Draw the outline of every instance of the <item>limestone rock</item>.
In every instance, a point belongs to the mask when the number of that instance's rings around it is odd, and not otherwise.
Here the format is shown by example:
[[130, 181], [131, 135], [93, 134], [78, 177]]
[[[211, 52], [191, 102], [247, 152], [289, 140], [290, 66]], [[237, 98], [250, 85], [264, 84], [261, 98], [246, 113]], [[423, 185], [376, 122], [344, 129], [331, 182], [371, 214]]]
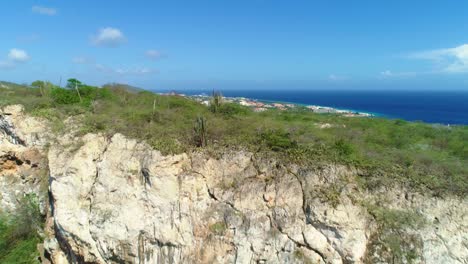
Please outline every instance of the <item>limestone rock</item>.
[[[355, 188], [351, 185], [344, 186], [337, 206], [324, 202], [315, 193], [321, 188], [335, 184], [339, 179], [349, 176], [354, 172], [343, 167], [327, 167], [313, 171], [302, 171], [296, 168], [287, 168], [257, 158], [247, 152], [229, 152], [217, 160], [198, 152], [188, 155], [164, 156], [144, 143], [128, 139], [118, 134], [109, 139], [99, 135], [88, 135], [83, 138], [83, 145], [74, 152], [60, 146], [51, 147], [49, 158], [52, 182], [50, 187], [53, 199], [56, 236], [63, 243], [71, 262], [84, 261], [99, 263], [252, 263], [360, 263], [364, 262], [372, 235], [377, 231], [377, 225], [366, 209], [349, 198]], [[457, 217], [455, 222], [438, 231], [436, 225], [430, 225], [420, 232], [423, 242], [422, 254], [425, 263], [436, 263], [440, 261], [451, 263], [463, 262], [466, 253], [466, 231], [455, 235], [455, 230], [466, 230], [466, 209], [459, 205], [453, 214]], [[448, 219], [441, 210], [448, 210], [440, 199], [426, 200], [422, 197], [417, 197], [411, 202], [400, 201], [405, 197], [395, 195], [389, 206], [417, 210], [429, 217], [437, 214], [439, 225]], [[447, 249], [448, 245], [458, 251]]]
[[46, 198], [44, 194], [47, 189], [47, 161], [42, 147], [46, 144], [49, 135], [46, 128], [45, 123], [35, 118], [24, 115], [23, 106], [15, 105], [0, 109], [0, 210], [7, 212], [14, 210], [23, 197], [28, 194], [35, 194], [39, 199], [41, 210], [45, 215], [45, 208], [47, 205]]

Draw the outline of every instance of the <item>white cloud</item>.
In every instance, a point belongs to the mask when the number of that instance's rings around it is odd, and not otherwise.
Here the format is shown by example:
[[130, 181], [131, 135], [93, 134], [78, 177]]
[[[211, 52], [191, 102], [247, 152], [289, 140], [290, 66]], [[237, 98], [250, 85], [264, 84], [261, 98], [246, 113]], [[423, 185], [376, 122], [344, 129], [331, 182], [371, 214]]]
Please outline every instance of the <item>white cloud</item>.
[[440, 72], [455, 73], [464, 73], [468, 72], [468, 44], [464, 44], [453, 48], [440, 49], [421, 52], [414, 53], [409, 55], [409, 58], [427, 60], [431, 61], [436, 64], [436, 66]]
[[110, 27], [106, 27], [99, 30], [99, 31], [96, 35], [92, 37], [92, 41], [95, 45], [100, 46], [114, 47], [118, 46], [126, 41], [126, 39], [123, 33], [118, 29]]
[[14, 48], [9, 51], [8, 56], [9, 60], [13, 62], [20, 63], [28, 61], [30, 58], [26, 51], [19, 49]]
[[1, 60], [0, 63], [0, 69], [13, 69], [19, 64], [27, 62], [30, 58], [26, 51], [19, 49], [13, 48], [8, 52], [6, 60]]
[[57, 9], [48, 7], [38, 6], [33, 6], [32, 8], [32, 12], [37, 13], [43, 15], [53, 16], [57, 14]]
[[152, 60], [156, 60], [161, 58], [162, 56], [161, 52], [156, 50], [147, 50], [145, 54], [147, 58], [151, 59]]

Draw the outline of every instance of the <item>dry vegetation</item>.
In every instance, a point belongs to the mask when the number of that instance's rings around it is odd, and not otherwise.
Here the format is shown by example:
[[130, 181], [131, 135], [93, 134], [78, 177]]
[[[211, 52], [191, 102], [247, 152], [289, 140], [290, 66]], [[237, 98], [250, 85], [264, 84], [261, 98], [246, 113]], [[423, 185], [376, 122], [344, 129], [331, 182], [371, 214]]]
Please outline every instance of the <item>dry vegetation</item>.
[[[60, 131], [66, 129], [62, 122], [69, 116], [78, 115], [85, 116], [81, 125], [81, 133], [98, 132], [113, 134], [118, 132], [127, 136], [144, 140], [156, 148], [167, 154], [178, 153], [201, 147], [215, 152], [227, 148], [241, 148], [256, 152], [265, 151], [276, 156], [281, 156], [281, 160], [309, 165], [333, 162], [357, 167], [361, 170], [360, 181], [366, 189], [396, 183], [437, 195], [448, 193], [465, 196], [468, 190], [468, 126], [447, 126], [373, 118], [351, 118], [330, 114], [315, 114], [303, 109], [285, 111], [273, 110], [257, 113], [239, 105], [223, 103], [218, 96], [214, 97], [216, 107], [208, 107], [186, 98], [175, 96], [162, 96], [146, 91], [130, 91], [125, 87], [114, 84], [99, 88], [85, 85], [73, 79], [68, 82], [68, 88], [60, 88], [49, 83], [35, 82], [33, 88], [17, 85], [9, 89], [0, 88], [0, 106], [10, 104], [24, 104], [30, 113], [52, 120], [55, 128]], [[333, 124], [328, 128], [321, 128], [318, 124]]]

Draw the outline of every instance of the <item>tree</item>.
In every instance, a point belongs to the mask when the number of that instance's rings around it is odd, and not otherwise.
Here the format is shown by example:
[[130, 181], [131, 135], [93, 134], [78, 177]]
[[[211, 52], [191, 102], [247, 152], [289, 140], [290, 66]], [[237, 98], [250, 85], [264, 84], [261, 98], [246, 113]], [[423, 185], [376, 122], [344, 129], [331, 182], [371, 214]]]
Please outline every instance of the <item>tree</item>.
[[78, 95], [80, 102], [82, 102], [82, 100], [80, 92], [78, 88], [83, 84], [78, 80], [74, 78], [71, 78], [67, 80], [67, 88], [71, 89], [75, 89]]
[[82, 83], [82, 82], [74, 78], [71, 78], [67, 80], [67, 84], [66, 87], [70, 89], [75, 89], [83, 84]]
[[41, 96], [44, 96], [44, 88], [46, 87], [46, 83], [45, 82], [40, 80], [35, 80], [37, 81], [32, 82], [31, 86], [35, 88], [38, 88], [40, 90]]

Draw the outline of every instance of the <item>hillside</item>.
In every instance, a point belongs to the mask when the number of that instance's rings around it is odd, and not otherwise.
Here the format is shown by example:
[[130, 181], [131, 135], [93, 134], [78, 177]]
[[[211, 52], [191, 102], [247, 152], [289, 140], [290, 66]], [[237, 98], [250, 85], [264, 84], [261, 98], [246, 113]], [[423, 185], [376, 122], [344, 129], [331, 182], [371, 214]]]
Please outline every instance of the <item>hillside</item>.
[[144, 89], [126, 84], [114, 83], [109, 83], [104, 85], [103, 84], [102, 88], [113, 90], [120, 90], [118, 89], [124, 90], [131, 93], [137, 93], [145, 91]]
[[[348, 117], [332, 114], [318, 114], [302, 109], [284, 111], [270, 110], [258, 113], [240, 105], [224, 102], [220, 96], [214, 96], [210, 107], [182, 97], [157, 95], [146, 91], [92, 87], [73, 79], [66, 89], [36, 81], [32, 88], [16, 85], [14, 89], [0, 87], [0, 157], [3, 219], [8, 219], [31, 219], [28, 229], [17, 234], [23, 227], [10, 220], [4, 220], [0, 230], [1, 263], [15, 256], [33, 256], [37, 242], [45, 240], [44, 249], [52, 263], [175, 263], [184, 263], [190, 260], [200, 263], [248, 263], [252, 261], [274, 263], [359, 263], [392, 262], [461, 263], [468, 256], [466, 211], [468, 186], [468, 128], [464, 126], [446, 126], [373, 118]], [[12, 246], [4, 241], [13, 238], [18, 242]], [[13, 199], [18, 189], [24, 198]], [[447, 245], [460, 249], [454, 253]], [[48, 201], [55, 210], [46, 209]]]
[[[48, 119], [57, 132], [64, 133], [68, 130], [63, 121], [70, 117], [75, 117], [80, 120], [80, 134], [103, 132], [111, 135], [118, 132], [129, 137], [143, 140], [163, 153], [176, 154], [193, 150], [203, 145], [205, 149], [215, 152], [224, 148], [245, 149], [256, 152], [263, 151], [298, 163], [313, 164], [334, 162], [357, 167], [363, 171], [363, 180], [367, 187], [398, 183], [424, 192], [429, 191], [435, 194], [450, 193], [465, 195], [468, 189], [466, 178], [468, 174], [468, 126], [447, 126], [373, 118], [349, 118], [337, 115], [316, 114], [300, 109], [293, 111], [272, 110], [256, 114], [248, 108], [233, 104], [221, 104], [217, 107], [208, 107], [193, 101], [175, 96], [160, 96], [147, 91], [129, 92], [125, 89], [102, 89], [82, 84], [80, 88], [81, 100], [74, 89], [62, 89], [51, 86], [44, 87], [43, 96], [39, 88], [33, 89], [20, 86], [13, 90], [0, 89], [2, 96], [0, 106], [11, 104], [22, 104], [31, 115]], [[200, 129], [203, 120], [203, 130]]]

